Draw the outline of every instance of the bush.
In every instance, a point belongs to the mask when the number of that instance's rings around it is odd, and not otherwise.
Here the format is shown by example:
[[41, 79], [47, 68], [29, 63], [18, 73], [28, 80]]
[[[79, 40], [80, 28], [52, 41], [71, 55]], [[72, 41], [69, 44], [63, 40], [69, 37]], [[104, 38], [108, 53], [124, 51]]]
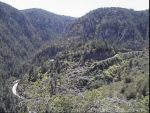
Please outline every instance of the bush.
[[136, 99], [136, 92], [135, 91], [130, 91], [132, 92], [128, 92], [126, 95], [127, 100], [134, 99]]
[[127, 77], [126, 77], [124, 82], [127, 83], [131, 83], [133, 80], [133, 78], [129, 76]]
[[46, 68], [42, 66], [39, 71], [40, 71], [40, 73], [44, 74], [46, 72]]

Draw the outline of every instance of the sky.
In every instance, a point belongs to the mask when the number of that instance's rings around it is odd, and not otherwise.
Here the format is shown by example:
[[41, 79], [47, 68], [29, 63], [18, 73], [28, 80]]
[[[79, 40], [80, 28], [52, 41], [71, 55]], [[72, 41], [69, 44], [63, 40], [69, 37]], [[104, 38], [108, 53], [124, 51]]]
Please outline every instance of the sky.
[[51, 12], [62, 15], [70, 16], [75, 17], [80, 17], [92, 10], [99, 8], [108, 7], [119, 7], [131, 9], [138, 10], [142, 10], [149, 9], [149, 0], [0, 0], [0, 1], [8, 4], [16, 8], [22, 10], [20, 9], [38, 8], [44, 9]]

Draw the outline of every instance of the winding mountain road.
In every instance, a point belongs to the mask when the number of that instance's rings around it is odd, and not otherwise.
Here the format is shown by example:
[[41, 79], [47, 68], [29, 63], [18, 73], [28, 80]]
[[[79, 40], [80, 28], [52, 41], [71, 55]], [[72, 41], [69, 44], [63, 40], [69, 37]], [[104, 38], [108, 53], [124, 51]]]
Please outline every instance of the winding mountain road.
[[17, 92], [17, 88], [19, 81], [20, 80], [17, 80], [13, 82], [14, 84], [12, 88], [12, 93], [17, 96], [17, 97], [21, 99], [26, 99], [24, 97], [20, 96]]
[[[12, 93], [16, 96], [21, 99], [26, 99], [24, 97], [19, 95], [17, 91], [17, 87], [20, 80], [19, 79], [13, 82], [14, 84], [12, 88]], [[50, 62], [54, 62], [54, 59], [50, 59]]]

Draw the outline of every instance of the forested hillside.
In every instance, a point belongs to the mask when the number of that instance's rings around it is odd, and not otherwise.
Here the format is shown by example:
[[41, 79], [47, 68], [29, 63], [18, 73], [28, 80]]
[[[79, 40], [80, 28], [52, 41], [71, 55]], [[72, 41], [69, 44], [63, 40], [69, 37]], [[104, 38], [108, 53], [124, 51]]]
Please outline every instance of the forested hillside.
[[148, 113], [149, 86], [149, 80], [148, 82], [149, 74], [148, 51], [134, 51], [122, 53], [118, 52], [111, 48], [101, 41], [93, 41], [93, 40], [81, 44], [81, 42], [72, 48], [68, 49], [65, 51], [57, 54], [52, 61], [51, 58], [42, 64], [39, 68], [33, 69], [21, 80], [18, 89], [19, 94], [26, 98], [24, 100], [21, 107], [16, 107], [20, 112], [29, 111], [54, 113], [57, 112], [68, 112], [72, 113], [77, 112], [132, 112], [141, 112]]
[[41, 9], [26, 9], [28, 10], [23, 10], [21, 11], [27, 18], [33, 26], [35, 28], [36, 32], [41, 39], [42, 37], [42, 40], [49, 40], [50, 38], [55, 39], [56, 37], [60, 37], [63, 34], [65, 34], [65, 29], [67, 25], [72, 23], [73, 22], [75, 18], [71, 17], [57, 15]]
[[84, 16], [78, 19], [72, 24], [68, 27], [68, 35], [71, 36], [78, 36], [82, 38], [95, 38], [102, 39], [110, 41], [111, 45], [117, 45], [128, 48], [136, 49], [140, 49], [146, 45], [148, 45], [147, 42], [149, 38], [149, 10], [143, 11], [137, 11], [120, 8], [101, 8], [90, 12]]
[[[1, 75], [7, 76], [7, 71], [9, 75], [11, 70], [11, 75], [17, 71], [17, 65], [19, 65], [20, 61], [26, 60], [27, 58], [31, 58], [31, 57], [35, 52], [37, 50], [44, 44], [44, 41], [48, 41], [52, 38], [56, 38], [64, 33], [63, 29], [66, 25], [74, 20], [73, 18], [53, 14], [49, 12], [43, 10], [35, 9], [31, 9], [23, 11], [20, 11], [10, 6], [3, 3], [0, 3], [0, 65], [0, 69], [3, 74]], [[2, 71], [5, 70], [4, 72]]]
[[[32, 59], [33, 56], [38, 52], [35, 52], [41, 49], [39, 48], [52, 40], [49, 39], [54, 39], [58, 37], [60, 38], [65, 31], [63, 31], [63, 29], [66, 25], [74, 20], [74, 18], [57, 15], [46, 11], [37, 9], [31, 10], [31, 9], [23, 11], [21, 11], [10, 6], [4, 3], [0, 2], [0, 82], [1, 80], [0, 88], [1, 96], [1, 98], [8, 99], [5, 94], [8, 94], [8, 91], [5, 91], [6, 87], [4, 86], [7, 79], [11, 78], [12, 77], [20, 77], [25, 71], [26, 73], [26, 68], [28, 68], [28, 64], [26, 67], [22, 68], [22, 64], [23, 66], [26, 64], [27, 60]], [[0, 100], [2, 106], [3, 104], [2, 99], [1, 101]], [[34, 17], [33, 19], [31, 15], [35, 16]], [[38, 16], [39, 14], [39, 17], [35, 17]], [[42, 12], [43, 16], [41, 14]]]
[[[41, 113], [52, 113], [61, 112], [63, 113], [86, 112], [140, 112], [146, 113], [150, 110], [148, 109], [149, 99], [149, 56], [148, 52], [149, 46], [149, 10], [141, 11], [137, 11], [121, 8], [101, 8], [94, 10], [79, 18], [70, 17], [56, 14], [40, 9], [34, 9], [19, 10], [0, 1], [0, 93], [0, 112], [5, 113], [11, 112], [18, 113], [34, 112]], [[19, 79], [18, 83], [17, 92], [25, 99], [21, 99], [12, 93], [12, 88], [15, 83], [14, 81]]]

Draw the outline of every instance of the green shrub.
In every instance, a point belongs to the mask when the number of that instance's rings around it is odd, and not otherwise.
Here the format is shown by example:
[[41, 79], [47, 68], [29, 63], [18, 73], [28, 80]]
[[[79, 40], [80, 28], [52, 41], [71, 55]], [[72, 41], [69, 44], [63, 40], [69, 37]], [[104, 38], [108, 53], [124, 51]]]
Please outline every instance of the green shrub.
[[127, 83], [131, 83], [133, 80], [134, 79], [130, 76], [126, 77], [124, 82]]
[[134, 99], [136, 98], [136, 91], [131, 91], [127, 93], [126, 92], [126, 96], [127, 100]]

